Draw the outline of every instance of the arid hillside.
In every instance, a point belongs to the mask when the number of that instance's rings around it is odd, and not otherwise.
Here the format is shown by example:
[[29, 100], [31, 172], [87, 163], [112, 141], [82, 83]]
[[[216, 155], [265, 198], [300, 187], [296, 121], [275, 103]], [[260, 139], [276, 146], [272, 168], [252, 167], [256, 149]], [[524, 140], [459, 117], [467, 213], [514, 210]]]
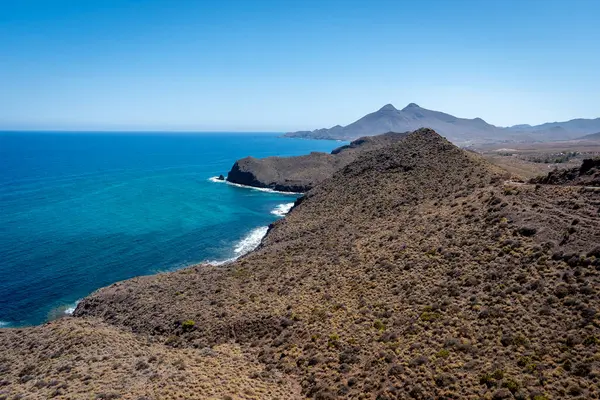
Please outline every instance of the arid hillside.
[[218, 399], [236, 398], [257, 399], [283, 399], [296, 396], [300, 393], [299, 386], [275, 378], [263, 379], [264, 366], [244, 356], [239, 346], [234, 344], [227, 344], [202, 349], [188, 348], [176, 349], [145, 335], [136, 335], [94, 319], [66, 318], [40, 326], [23, 329], [0, 329], [0, 399], [129, 399], [133, 400], [154, 399]]
[[462, 151], [429, 129], [418, 130], [392, 146], [364, 153], [303, 196], [286, 218], [275, 223], [258, 250], [225, 267], [195, 266], [171, 273], [133, 279], [101, 289], [80, 303], [73, 318], [34, 328], [0, 331], [0, 396], [11, 398], [20, 393], [26, 398], [44, 398], [59, 389], [58, 398], [224, 398], [487, 399], [526, 399], [599, 398], [600, 360], [600, 194], [582, 187], [511, 183], [508, 174], [472, 152]]

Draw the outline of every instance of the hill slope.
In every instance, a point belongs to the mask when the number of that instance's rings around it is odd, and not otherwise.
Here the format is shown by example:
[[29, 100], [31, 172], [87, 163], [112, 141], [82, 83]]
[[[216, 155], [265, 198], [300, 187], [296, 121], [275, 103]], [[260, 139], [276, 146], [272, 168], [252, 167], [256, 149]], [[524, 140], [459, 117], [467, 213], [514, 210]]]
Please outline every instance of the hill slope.
[[[223, 268], [199, 265], [176, 272], [133, 279], [103, 288], [79, 303], [73, 325], [102, 324], [114, 331], [114, 342], [134, 333], [136, 339], [173, 348], [174, 355], [186, 350], [195, 361], [194, 351], [210, 346], [239, 346], [239, 391], [258, 379], [264, 394], [288, 388], [287, 398], [434, 398], [521, 399], [598, 398], [599, 351], [600, 223], [598, 194], [564, 186], [506, 184], [506, 174], [474, 154], [459, 149], [430, 130], [419, 130], [390, 146], [362, 154], [302, 197], [287, 217], [275, 223], [258, 250]], [[46, 369], [31, 370], [31, 378], [22, 382], [15, 360], [58, 364], [87, 344], [82, 341], [52, 358], [36, 351], [63, 343], [51, 325], [18, 331], [30, 341], [14, 349], [10, 347], [16, 335], [0, 329], [3, 360], [11, 372], [3, 387], [14, 393], [34, 393], [36, 380], [46, 376]], [[102, 386], [103, 365], [91, 363], [86, 376], [73, 375], [69, 387], [87, 378], [90, 394]], [[220, 363], [215, 374], [229, 379], [235, 357], [214, 355]], [[151, 385], [156, 366], [152, 365], [144, 373], [134, 372], [136, 382]], [[301, 386], [301, 396], [292, 386], [284, 387], [279, 382], [294, 382]], [[219, 385], [218, 379], [206, 377], [205, 385]], [[188, 382], [175, 379], [182, 391]]]

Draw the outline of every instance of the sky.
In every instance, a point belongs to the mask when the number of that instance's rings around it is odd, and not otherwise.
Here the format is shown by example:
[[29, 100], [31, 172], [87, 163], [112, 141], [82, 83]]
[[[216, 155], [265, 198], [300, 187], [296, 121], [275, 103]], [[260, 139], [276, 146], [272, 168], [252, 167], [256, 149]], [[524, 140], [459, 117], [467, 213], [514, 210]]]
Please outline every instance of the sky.
[[600, 117], [600, 0], [505, 0], [501, 1], [457, 0], [373, 0], [367, 1], [339, 0], [176, 0], [0, 0], [0, 130], [75, 130], [290, 131], [345, 125], [390, 102], [400, 109], [410, 102], [465, 118], [480, 117], [498, 126]]

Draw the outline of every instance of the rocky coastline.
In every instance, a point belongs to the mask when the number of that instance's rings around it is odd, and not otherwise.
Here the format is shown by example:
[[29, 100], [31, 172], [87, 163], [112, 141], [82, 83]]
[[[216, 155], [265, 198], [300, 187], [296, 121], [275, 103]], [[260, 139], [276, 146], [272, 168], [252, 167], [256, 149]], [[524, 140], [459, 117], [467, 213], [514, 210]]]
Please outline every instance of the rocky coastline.
[[519, 184], [509, 181], [510, 174], [473, 153], [459, 149], [430, 129], [420, 129], [389, 145], [366, 151], [312, 187], [285, 218], [273, 224], [259, 249], [225, 266], [198, 265], [174, 272], [136, 278], [102, 288], [80, 302], [73, 316], [32, 328], [0, 329], [0, 398], [189, 399], [304, 399], [437, 399], [520, 399], [599, 398], [600, 350], [600, 194], [567, 184]]

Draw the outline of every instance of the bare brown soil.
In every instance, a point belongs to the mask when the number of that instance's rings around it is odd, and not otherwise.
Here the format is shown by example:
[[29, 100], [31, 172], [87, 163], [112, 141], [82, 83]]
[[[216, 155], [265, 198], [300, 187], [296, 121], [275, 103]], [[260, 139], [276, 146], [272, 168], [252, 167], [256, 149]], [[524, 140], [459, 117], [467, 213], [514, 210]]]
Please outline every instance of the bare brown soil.
[[[184, 356], [195, 361], [193, 372], [204, 374], [210, 387], [229, 382], [219, 394], [198, 393], [198, 397], [243, 396], [247, 388], [283, 398], [430, 399], [525, 399], [600, 398], [600, 292], [600, 194], [572, 186], [507, 184], [510, 174], [471, 152], [460, 150], [433, 132], [423, 128], [394, 145], [363, 154], [309, 192], [284, 219], [274, 223], [260, 249], [225, 267], [195, 266], [177, 272], [133, 279], [103, 288], [84, 300], [76, 310], [77, 318], [29, 329], [0, 331], [0, 372], [4, 368], [0, 392], [31, 394], [35, 381], [48, 379], [56, 366], [88, 352], [126, 357], [125, 367], [108, 372], [110, 362], [87, 363], [88, 386], [80, 379], [63, 389], [65, 398], [81, 398], [75, 393], [85, 393], [91, 398], [109, 387], [115, 395], [161, 399], [159, 392], [148, 392], [153, 385], [132, 371], [138, 348], [159, 353], [169, 362]], [[69, 342], [54, 360], [52, 350], [65, 342], [57, 332], [62, 326], [70, 331], [81, 330], [84, 340]], [[185, 393], [195, 392], [185, 379], [172, 387], [166, 377], [176, 372], [168, 369], [161, 373], [163, 385]], [[19, 371], [29, 362], [42, 367], [24, 371], [32, 378], [22, 382]], [[218, 361], [208, 365], [202, 355], [212, 348]], [[115, 374], [125, 387], [104, 383]], [[104, 340], [91, 335], [109, 332]]]

